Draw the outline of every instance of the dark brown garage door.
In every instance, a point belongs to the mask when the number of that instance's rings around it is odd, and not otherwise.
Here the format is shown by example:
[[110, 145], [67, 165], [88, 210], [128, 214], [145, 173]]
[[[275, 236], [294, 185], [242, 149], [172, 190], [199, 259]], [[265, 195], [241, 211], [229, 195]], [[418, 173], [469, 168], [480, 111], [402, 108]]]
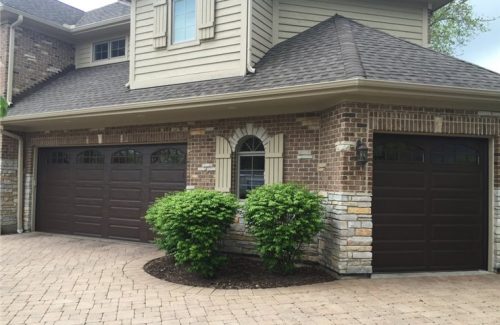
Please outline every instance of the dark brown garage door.
[[144, 220], [144, 216], [148, 206], [157, 197], [167, 192], [182, 190], [186, 187], [186, 145], [160, 145], [156, 146], [78, 148], [65, 148], [43, 149], [39, 151], [36, 228], [40, 231], [140, 241], [148, 241], [152, 239], [152, 234]]
[[373, 266], [375, 272], [402, 271], [460, 270], [486, 269], [487, 249], [487, 142], [482, 140], [459, 138], [420, 137], [391, 135], [376, 135], [374, 141], [374, 156], [373, 249], [374, 257]]

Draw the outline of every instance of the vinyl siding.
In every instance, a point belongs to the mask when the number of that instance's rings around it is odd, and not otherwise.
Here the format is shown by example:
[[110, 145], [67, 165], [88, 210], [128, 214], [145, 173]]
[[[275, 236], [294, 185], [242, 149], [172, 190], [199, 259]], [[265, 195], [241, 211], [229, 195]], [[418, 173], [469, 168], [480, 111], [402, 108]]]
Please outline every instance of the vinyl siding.
[[169, 45], [165, 48], [157, 49], [153, 48], [153, 0], [137, 0], [132, 12], [135, 17], [132, 26], [134, 43], [131, 72], [131, 88], [138, 88], [187, 82], [243, 75], [245, 66], [245, 31], [246, 15], [242, 14], [246, 8], [241, 0], [217, 0], [215, 16], [215, 38], [189, 44]]
[[[105, 37], [101, 37], [97, 39], [85, 41], [75, 44], [75, 64], [76, 68], [84, 68], [94, 66], [116, 63], [121, 62], [128, 61], [129, 57], [129, 48], [130, 44], [128, 35], [120, 34], [116, 34]], [[93, 61], [93, 44], [98, 42], [119, 39], [124, 37], [126, 41], [126, 53], [125, 57], [114, 58], [106, 60]]]
[[252, 10], [252, 64], [257, 63], [267, 52], [273, 45], [273, 0], [254, 0]]
[[426, 4], [413, 1], [405, 1], [381, 0], [377, 1], [359, 0], [354, 1], [350, 0], [278, 0], [278, 10], [279, 14], [278, 21], [278, 29], [276, 37], [279, 42], [287, 39], [337, 14], [339, 14], [352, 19], [370, 27], [376, 28], [395, 36], [421, 45], [427, 45], [424, 40], [426, 33], [425, 24]]

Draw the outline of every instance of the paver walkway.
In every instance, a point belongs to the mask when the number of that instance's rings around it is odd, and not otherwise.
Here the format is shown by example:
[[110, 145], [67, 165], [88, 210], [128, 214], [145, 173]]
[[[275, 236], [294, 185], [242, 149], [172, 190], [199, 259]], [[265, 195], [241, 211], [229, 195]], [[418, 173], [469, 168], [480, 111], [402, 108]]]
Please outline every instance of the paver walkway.
[[152, 245], [34, 233], [0, 237], [0, 279], [1, 283], [0, 324], [207, 324], [435, 324], [500, 324], [500, 276], [491, 274], [471, 276], [439, 276], [410, 278], [342, 280], [323, 284], [289, 288], [257, 290], [218, 290], [195, 288], [172, 284], [154, 278], [143, 272], [142, 265], [149, 260], [163, 255]]

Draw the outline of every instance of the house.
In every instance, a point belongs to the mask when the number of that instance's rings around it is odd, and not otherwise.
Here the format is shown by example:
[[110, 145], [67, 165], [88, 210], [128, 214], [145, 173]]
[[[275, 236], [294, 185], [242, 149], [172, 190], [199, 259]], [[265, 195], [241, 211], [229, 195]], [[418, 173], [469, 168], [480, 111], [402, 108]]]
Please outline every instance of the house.
[[[13, 103], [7, 116], [1, 120], [1, 232], [39, 231], [142, 241], [150, 240], [152, 235], [142, 218], [150, 202], [165, 192], [203, 187], [233, 193], [243, 200], [248, 190], [264, 184], [295, 182], [325, 195], [326, 228], [307, 250], [307, 257], [341, 274], [369, 274], [376, 272], [500, 269], [500, 75], [477, 66], [430, 50], [428, 42], [429, 16], [449, 0], [143, 0], [121, 1], [86, 13], [54, 0], [0, 0], [1, 35], [0, 91]], [[226, 250], [248, 253], [254, 247], [239, 218], [224, 243]]]

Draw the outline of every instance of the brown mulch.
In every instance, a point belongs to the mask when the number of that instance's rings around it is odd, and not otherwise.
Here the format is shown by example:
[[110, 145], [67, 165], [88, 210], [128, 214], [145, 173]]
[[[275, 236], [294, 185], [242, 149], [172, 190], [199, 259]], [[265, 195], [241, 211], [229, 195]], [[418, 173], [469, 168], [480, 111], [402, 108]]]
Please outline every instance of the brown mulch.
[[336, 279], [334, 276], [319, 268], [313, 265], [302, 265], [297, 267], [296, 271], [292, 274], [285, 276], [278, 275], [267, 271], [261, 261], [257, 259], [243, 256], [229, 256], [226, 265], [219, 270], [216, 277], [212, 279], [205, 279], [187, 271], [186, 267], [175, 265], [172, 257], [166, 256], [150, 261], [144, 266], [144, 270], [151, 275], [163, 280], [174, 283], [198, 287], [207, 287], [219, 289], [252, 289], [285, 287], [312, 284], [332, 281]]

